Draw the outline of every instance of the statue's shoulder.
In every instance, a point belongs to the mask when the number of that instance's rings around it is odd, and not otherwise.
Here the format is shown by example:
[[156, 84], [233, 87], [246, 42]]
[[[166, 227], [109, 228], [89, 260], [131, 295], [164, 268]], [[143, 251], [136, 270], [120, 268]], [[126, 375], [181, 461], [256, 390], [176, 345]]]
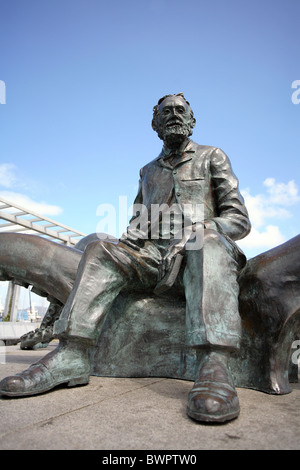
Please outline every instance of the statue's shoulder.
[[191, 148], [195, 152], [196, 156], [196, 160], [200, 158], [201, 160], [205, 159], [209, 160], [212, 164], [220, 164], [229, 162], [229, 158], [227, 155], [221, 148], [213, 146], [205, 145], [200, 145], [196, 143], [191, 141]]
[[201, 144], [199, 144], [191, 140], [190, 141], [186, 149], [188, 151], [193, 151], [197, 153], [197, 154], [201, 154], [205, 153], [208, 154], [212, 154], [216, 149], [217, 151], [217, 147]]
[[157, 164], [162, 157], [162, 151], [158, 156], [146, 164], [143, 168], [152, 167], [150, 166], [156, 165], [157, 165]]
[[146, 164], [141, 168], [140, 172], [145, 174], [146, 171], [152, 169], [153, 167], [160, 166], [159, 163], [159, 161], [162, 157], [162, 152], [160, 152], [160, 154], [155, 158]]

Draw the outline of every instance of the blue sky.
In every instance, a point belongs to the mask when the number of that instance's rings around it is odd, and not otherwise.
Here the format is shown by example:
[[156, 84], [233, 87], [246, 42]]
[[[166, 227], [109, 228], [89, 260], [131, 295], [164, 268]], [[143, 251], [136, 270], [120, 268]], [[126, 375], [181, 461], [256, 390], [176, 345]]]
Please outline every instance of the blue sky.
[[[140, 168], [160, 153], [161, 142], [151, 128], [152, 110], [158, 99], [165, 94], [183, 92], [193, 108], [197, 122], [192, 139], [197, 142], [222, 148], [230, 158], [248, 207], [253, 226], [252, 233], [239, 244], [249, 258], [299, 234], [300, 182], [299, 164], [300, 104], [299, 33], [300, 1], [296, 0], [154, 0], [0, 0], [0, 79], [5, 85], [5, 104], [0, 103], [0, 196], [16, 201], [42, 214], [87, 234], [95, 232], [101, 218], [97, 206], [110, 203], [118, 211], [120, 195], [131, 205], [136, 193]], [[117, 226], [117, 235], [125, 229], [124, 221]]]

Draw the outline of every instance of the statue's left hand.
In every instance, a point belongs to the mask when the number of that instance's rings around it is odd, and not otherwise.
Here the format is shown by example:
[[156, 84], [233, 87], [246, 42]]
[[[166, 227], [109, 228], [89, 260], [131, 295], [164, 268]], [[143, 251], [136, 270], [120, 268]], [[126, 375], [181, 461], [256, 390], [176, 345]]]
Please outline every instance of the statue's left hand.
[[161, 280], [172, 267], [173, 263], [175, 260], [176, 255], [183, 253], [186, 242], [186, 240], [182, 239], [180, 240], [174, 240], [170, 245], [168, 248], [166, 255], [163, 257], [159, 267], [159, 280]]
[[195, 224], [190, 225], [192, 226], [185, 227], [183, 235], [181, 238], [175, 236], [173, 241], [170, 244], [165, 255], [162, 260], [160, 264], [159, 271], [159, 280], [161, 280], [169, 271], [172, 267], [176, 257], [179, 254], [183, 255], [186, 248], [186, 246], [190, 239], [196, 238], [196, 232], [204, 229], [204, 224], [200, 223]]

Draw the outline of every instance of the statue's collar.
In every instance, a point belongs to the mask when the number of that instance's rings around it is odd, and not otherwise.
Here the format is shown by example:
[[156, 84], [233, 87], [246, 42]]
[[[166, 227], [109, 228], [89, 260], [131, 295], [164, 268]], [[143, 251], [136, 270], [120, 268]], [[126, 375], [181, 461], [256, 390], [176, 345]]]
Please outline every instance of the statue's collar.
[[163, 158], [167, 158], [171, 155], [183, 155], [188, 149], [190, 145], [191, 147], [191, 140], [187, 138], [181, 145], [178, 149], [174, 150], [167, 147], [166, 144], [163, 147], [162, 152], [162, 156]]
[[168, 159], [171, 157], [178, 156], [178, 160], [176, 164], [176, 165], [192, 159], [192, 155], [191, 154], [195, 152], [194, 143], [189, 139], [187, 139], [182, 145], [180, 148], [175, 151], [171, 149], [169, 149], [165, 144], [158, 158], [158, 162], [163, 166], [167, 165], [168, 167]]

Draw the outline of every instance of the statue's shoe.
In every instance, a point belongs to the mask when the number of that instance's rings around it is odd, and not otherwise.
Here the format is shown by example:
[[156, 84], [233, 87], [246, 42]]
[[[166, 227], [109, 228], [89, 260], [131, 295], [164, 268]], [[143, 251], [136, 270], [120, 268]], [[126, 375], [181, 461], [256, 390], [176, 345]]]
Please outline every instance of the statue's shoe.
[[238, 417], [240, 410], [238, 397], [233, 382], [230, 372], [224, 364], [216, 362], [214, 365], [210, 363], [208, 368], [205, 364], [189, 394], [188, 399], [187, 414], [192, 418], [198, 421], [209, 422], [223, 423]]
[[46, 347], [53, 338], [53, 326], [48, 326], [44, 328], [40, 327], [35, 330], [25, 334], [20, 338], [21, 342], [20, 347], [21, 350], [28, 349], [37, 349], [42, 347]]
[[12, 397], [19, 397], [39, 394], [50, 390], [59, 385], [64, 384], [70, 386], [83, 385], [89, 383], [90, 369], [90, 363], [87, 349], [70, 342], [61, 342], [56, 349], [48, 354], [36, 363], [32, 365], [26, 370], [13, 376], [7, 377], [0, 382], [0, 394]]

